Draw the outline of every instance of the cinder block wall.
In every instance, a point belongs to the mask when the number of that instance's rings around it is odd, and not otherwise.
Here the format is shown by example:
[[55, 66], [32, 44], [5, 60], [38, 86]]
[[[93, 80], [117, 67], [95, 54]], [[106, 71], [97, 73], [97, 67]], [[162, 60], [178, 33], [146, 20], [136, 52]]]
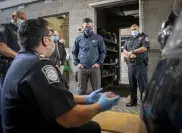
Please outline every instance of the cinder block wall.
[[159, 48], [160, 50], [160, 45], [157, 40], [158, 34], [158, 32], [160, 28], [163, 21], [164, 19], [165, 21], [171, 11], [172, 5], [174, 0], [143, 0], [144, 10], [143, 9], [144, 19], [144, 32], [148, 34], [150, 39], [151, 47], [149, 62], [148, 73], [149, 80], [151, 78], [153, 73], [160, 58], [160, 53]]
[[[34, 18], [47, 16], [52, 15], [65, 13], [69, 13], [69, 41], [70, 53], [71, 51], [72, 45], [74, 40], [79, 34], [77, 31], [77, 29], [80, 25], [83, 18], [88, 17], [92, 18], [95, 24], [96, 21], [95, 16], [96, 14], [94, 8], [89, 8], [89, 3], [100, 1], [104, 1], [102, 0], [53, 0], [53, 2], [47, 3], [44, 2], [47, 0], [6, 0], [1, 2], [0, 3], [0, 23], [10, 21], [10, 17], [12, 13], [13, 12], [18, 9], [18, 5], [24, 4], [24, 8], [21, 10], [25, 10], [28, 14], [29, 19], [30, 18]], [[151, 49], [149, 65], [149, 78], [150, 78], [160, 57], [160, 53], [158, 49], [160, 48], [158, 43], [157, 41], [157, 37], [158, 31], [163, 20], [166, 18], [170, 11], [171, 5], [172, 7], [173, 0], [144, 0], [144, 11], [143, 9], [144, 17], [144, 29], [147, 34], [149, 34], [150, 39], [151, 43]], [[75, 71], [73, 63], [71, 63], [72, 70]]]
[[[31, 18], [43, 17], [46, 16], [58, 14], [69, 13], [69, 41], [70, 53], [74, 39], [80, 34], [77, 32], [77, 28], [81, 25], [82, 19], [86, 17], [90, 17], [95, 23], [95, 12], [94, 8], [90, 8], [89, 5], [89, 3], [100, 1], [103, 1], [101, 0], [53, 0], [53, 1], [49, 3], [45, 3], [46, 0], [25, 0], [23, 1], [24, 5], [24, 8], [20, 10], [24, 10], [28, 13], [28, 17]], [[1, 9], [0, 18], [0, 23], [10, 21], [10, 17], [13, 12], [18, 9], [18, 5], [22, 3], [22, 0], [8, 0], [0, 2], [0, 11]], [[71, 63], [71, 65], [73, 69], [73, 71], [75, 71], [73, 63]]]

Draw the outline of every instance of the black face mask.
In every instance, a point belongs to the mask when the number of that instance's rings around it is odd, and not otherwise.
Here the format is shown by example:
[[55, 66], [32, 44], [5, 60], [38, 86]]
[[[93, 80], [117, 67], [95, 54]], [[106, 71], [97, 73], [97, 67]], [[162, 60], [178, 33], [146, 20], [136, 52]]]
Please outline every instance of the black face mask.
[[91, 36], [93, 33], [93, 29], [91, 28], [85, 28], [83, 34], [84, 32], [84, 36], [87, 37]]

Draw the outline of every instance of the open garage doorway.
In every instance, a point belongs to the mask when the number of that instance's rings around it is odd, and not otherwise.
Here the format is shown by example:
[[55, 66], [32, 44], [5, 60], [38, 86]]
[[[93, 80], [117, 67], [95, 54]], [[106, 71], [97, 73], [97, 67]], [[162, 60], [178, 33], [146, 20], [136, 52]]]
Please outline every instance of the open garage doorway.
[[124, 84], [128, 85], [129, 84], [128, 79], [128, 72], [126, 63], [124, 62], [121, 49], [125, 42], [131, 35], [130, 27], [133, 23], [139, 25], [139, 5], [138, 1], [131, 1], [129, 2], [115, 3], [114, 2], [112, 6], [112, 2], [110, 3], [104, 4], [102, 3], [99, 7], [99, 2], [98, 5], [95, 5], [96, 13], [96, 18], [97, 22], [96, 23], [97, 29], [97, 33], [104, 37], [105, 42], [107, 49], [107, 55], [101, 71], [102, 73], [102, 87], [107, 88], [112, 85], [119, 84]]

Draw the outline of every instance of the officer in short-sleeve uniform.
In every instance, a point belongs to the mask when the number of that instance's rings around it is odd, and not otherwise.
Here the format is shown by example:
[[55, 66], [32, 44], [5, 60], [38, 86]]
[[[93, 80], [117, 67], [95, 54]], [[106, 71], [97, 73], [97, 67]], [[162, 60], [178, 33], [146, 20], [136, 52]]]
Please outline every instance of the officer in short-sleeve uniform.
[[[5, 44], [14, 51], [17, 52], [20, 50], [20, 47], [18, 43], [18, 39], [17, 32], [18, 28], [15, 24], [11, 23], [7, 23], [9, 24], [1, 24], [0, 27], [0, 42]], [[0, 54], [0, 76], [2, 84], [5, 77], [7, 71], [13, 59], [13, 58], [8, 57], [4, 55]]]
[[[20, 50], [20, 46], [18, 44], [17, 30], [18, 28], [15, 24], [11, 23], [6, 23], [8, 24], [0, 24], [0, 43], [2, 43], [6, 45], [10, 48], [16, 52], [18, 52]], [[10, 66], [13, 59], [13, 58], [8, 57], [4, 55], [0, 52], [0, 90], [3, 84], [4, 80], [4, 79], [8, 69]], [[1, 125], [0, 128], [1, 130]], [[1, 111], [0, 113], [1, 115]]]
[[[2, 107], [2, 121], [3, 125], [4, 133], [11, 133], [16, 131], [20, 133], [24, 133], [41, 132], [48, 133], [55, 132], [59, 129], [67, 131], [67, 130], [56, 123], [56, 119], [60, 116], [73, 108], [76, 104], [72, 95], [65, 86], [65, 82], [60, 72], [50, 60], [44, 56], [40, 56], [36, 53], [31, 51], [20, 50], [22, 51], [17, 55], [9, 69], [6, 77], [4, 82], [4, 86], [2, 89], [2, 98], [3, 102]], [[25, 65], [20, 65], [23, 63]]]
[[[130, 106], [136, 105], [137, 101], [137, 84], [139, 88], [141, 93], [142, 93], [147, 89], [148, 89], [147, 69], [148, 63], [148, 50], [146, 51], [142, 53], [136, 54], [136, 58], [132, 59], [131, 58], [127, 58], [126, 60], [128, 67], [128, 74], [129, 82], [131, 90], [131, 95], [130, 93], [131, 98], [130, 102], [127, 104], [125, 105]], [[148, 49], [150, 45], [148, 36], [147, 36], [144, 34], [139, 34], [135, 37], [133, 37], [133, 36], [127, 40], [124, 46], [124, 49], [128, 51], [133, 51], [142, 47], [144, 47]]]

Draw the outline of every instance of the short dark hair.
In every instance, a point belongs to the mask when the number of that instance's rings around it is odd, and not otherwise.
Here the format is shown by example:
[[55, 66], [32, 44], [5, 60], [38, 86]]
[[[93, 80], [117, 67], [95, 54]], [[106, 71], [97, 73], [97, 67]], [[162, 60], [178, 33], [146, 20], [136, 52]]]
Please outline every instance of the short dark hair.
[[90, 18], [86, 18], [82, 20], [84, 21], [81, 23], [93, 23], [93, 22]]
[[49, 28], [50, 32], [52, 32], [54, 35], [54, 30], [50, 28], [50, 30]]
[[38, 19], [30, 19], [22, 23], [18, 31], [18, 37], [20, 46], [26, 49], [30, 50], [38, 46], [39, 46], [40, 42], [43, 38], [44, 36], [48, 36], [49, 34], [48, 24], [47, 21], [41, 18], [36, 18]]

